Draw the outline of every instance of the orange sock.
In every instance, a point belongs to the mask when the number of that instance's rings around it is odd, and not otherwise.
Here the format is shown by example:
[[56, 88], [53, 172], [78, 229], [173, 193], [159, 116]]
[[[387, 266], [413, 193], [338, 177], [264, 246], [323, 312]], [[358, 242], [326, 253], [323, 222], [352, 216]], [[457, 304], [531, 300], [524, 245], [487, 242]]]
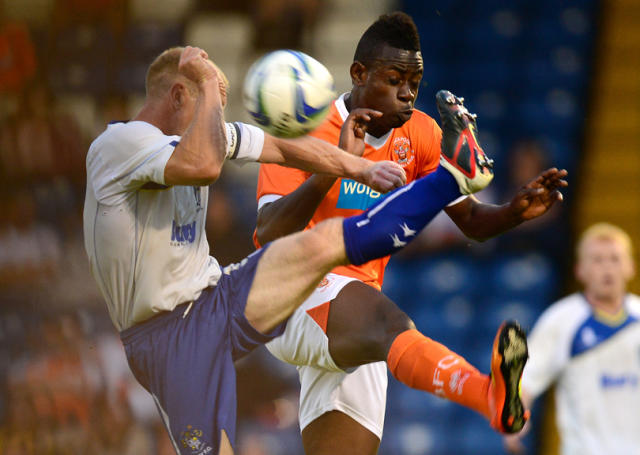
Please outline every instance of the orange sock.
[[488, 396], [490, 381], [489, 376], [482, 374], [459, 355], [451, 351], [443, 345], [425, 336], [416, 330], [407, 330], [396, 337], [389, 351], [387, 361], [388, 367], [395, 378], [409, 387], [429, 392], [473, 409], [490, 419]]

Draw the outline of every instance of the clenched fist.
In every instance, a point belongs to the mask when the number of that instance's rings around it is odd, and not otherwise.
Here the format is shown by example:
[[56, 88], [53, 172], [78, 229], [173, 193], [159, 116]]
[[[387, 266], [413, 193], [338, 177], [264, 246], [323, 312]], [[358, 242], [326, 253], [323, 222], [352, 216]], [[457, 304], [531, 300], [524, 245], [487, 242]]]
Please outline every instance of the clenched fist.
[[392, 161], [379, 161], [371, 164], [365, 171], [363, 177], [363, 183], [375, 190], [382, 193], [385, 193], [402, 186], [406, 183], [406, 174], [403, 168], [398, 164]]

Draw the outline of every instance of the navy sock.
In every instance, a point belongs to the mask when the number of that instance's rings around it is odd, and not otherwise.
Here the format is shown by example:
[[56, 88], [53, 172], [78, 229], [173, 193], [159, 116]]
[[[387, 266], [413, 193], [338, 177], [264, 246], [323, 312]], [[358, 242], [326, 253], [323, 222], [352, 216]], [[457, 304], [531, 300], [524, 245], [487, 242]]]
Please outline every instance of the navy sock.
[[343, 220], [343, 233], [347, 257], [352, 264], [359, 265], [376, 258], [383, 257], [396, 252], [406, 245], [443, 209], [461, 195], [458, 185], [453, 177], [446, 169], [439, 167], [436, 171], [403, 187], [398, 189], [363, 213]]

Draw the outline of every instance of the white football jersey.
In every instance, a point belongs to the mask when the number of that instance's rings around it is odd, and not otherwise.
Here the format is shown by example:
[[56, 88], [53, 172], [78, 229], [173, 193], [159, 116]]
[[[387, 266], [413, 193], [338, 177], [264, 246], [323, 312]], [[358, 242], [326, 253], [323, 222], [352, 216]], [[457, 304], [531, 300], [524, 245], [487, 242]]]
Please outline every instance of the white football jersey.
[[[146, 320], [158, 312], [173, 310], [177, 305], [197, 299], [203, 289], [216, 284], [222, 272], [215, 258], [209, 256], [209, 246], [204, 231], [209, 190], [207, 186], [164, 186], [164, 168], [180, 140], [180, 136], [168, 136], [151, 124], [139, 120], [126, 123], [112, 123], [91, 145], [86, 159], [87, 173], [87, 185], [84, 212], [84, 228], [85, 248], [90, 260], [91, 270], [106, 301], [112, 321], [120, 331]], [[260, 157], [264, 140], [264, 133], [256, 127], [239, 123], [225, 124], [227, 139], [227, 158], [254, 162]]]
[[640, 455], [640, 298], [629, 293], [625, 298], [623, 313], [614, 321], [594, 311], [582, 294], [573, 294], [551, 305], [540, 317], [528, 338], [530, 359], [525, 368], [522, 380], [522, 389], [535, 398], [552, 383], [556, 382], [556, 402], [557, 422], [561, 440], [561, 454], [566, 455]]

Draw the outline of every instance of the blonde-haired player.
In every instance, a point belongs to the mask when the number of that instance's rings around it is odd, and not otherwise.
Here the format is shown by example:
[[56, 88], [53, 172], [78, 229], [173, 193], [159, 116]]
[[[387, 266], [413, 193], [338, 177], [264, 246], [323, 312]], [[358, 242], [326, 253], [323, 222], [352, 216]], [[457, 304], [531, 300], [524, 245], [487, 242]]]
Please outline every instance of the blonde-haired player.
[[[561, 440], [561, 454], [566, 455], [631, 455], [640, 453], [640, 297], [627, 292], [627, 284], [635, 273], [632, 244], [628, 234], [618, 227], [608, 223], [597, 223], [585, 230], [577, 244], [575, 276], [583, 286], [583, 291], [570, 295], [551, 305], [540, 317], [528, 338], [530, 359], [524, 371], [522, 381], [523, 399], [529, 404], [552, 384], [556, 383], [556, 402], [557, 424]], [[505, 441], [508, 449], [514, 453], [524, 452], [518, 436], [508, 436]]]

